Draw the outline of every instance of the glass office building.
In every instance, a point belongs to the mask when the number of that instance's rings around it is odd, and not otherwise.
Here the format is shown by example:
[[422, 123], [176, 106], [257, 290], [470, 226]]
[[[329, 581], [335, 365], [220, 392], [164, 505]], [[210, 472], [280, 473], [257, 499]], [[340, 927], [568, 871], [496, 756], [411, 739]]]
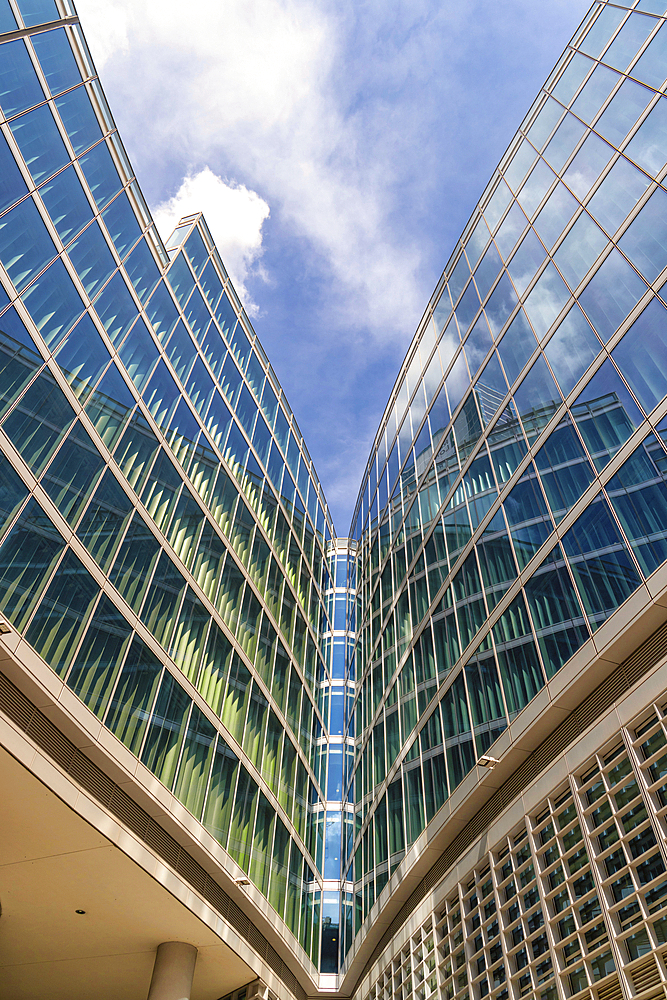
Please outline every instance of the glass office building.
[[[165, 244], [157, 233], [112, 119], [71, 0], [0, 0], [0, 785], [10, 806], [0, 842], [0, 963], [10, 997], [89, 997], [92, 976], [101, 997], [146, 996], [155, 947], [182, 940], [199, 949], [192, 998], [304, 1000], [325, 993], [356, 1000], [566, 1000], [656, 1000], [667, 992], [667, 300], [667, 34], [665, 2], [594, 3], [516, 134], [453, 252], [410, 347], [375, 438], [348, 537], [337, 538], [306, 443], [200, 215], [184, 218]], [[79, 856], [59, 891], [63, 833], [102, 855], [90, 873]], [[31, 828], [40, 845], [23, 848], [11, 831]], [[72, 886], [87, 904], [58, 911]], [[63, 944], [50, 953], [43, 940], [62, 925]], [[150, 898], [150, 912], [133, 931], [133, 914]], [[49, 935], [35, 913], [53, 913]], [[109, 886], [127, 886], [120, 903]]]

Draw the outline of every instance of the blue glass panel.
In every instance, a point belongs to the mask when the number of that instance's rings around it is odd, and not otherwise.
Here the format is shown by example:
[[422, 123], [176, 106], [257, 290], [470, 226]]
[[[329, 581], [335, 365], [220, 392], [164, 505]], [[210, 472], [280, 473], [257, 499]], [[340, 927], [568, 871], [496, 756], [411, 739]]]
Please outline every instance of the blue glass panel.
[[565, 567], [555, 568], [543, 564], [526, 584], [525, 588], [548, 678], [552, 677], [560, 668], [590, 636], [571, 580]]
[[624, 154], [650, 173], [654, 175], [661, 171], [667, 161], [667, 100], [662, 98], [649, 114], [624, 150]]
[[577, 586], [592, 627], [597, 628], [637, 587], [641, 581], [639, 574], [621, 538], [606, 501], [598, 499], [587, 508], [564, 537], [563, 546], [570, 562]]
[[508, 269], [518, 293], [522, 295], [546, 256], [546, 251], [532, 229], [524, 238], [516, 253], [508, 265]]
[[113, 449], [135, 403], [134, 398], [115, 364], [112, 363], [107, 369], [95, 390], [85, 404], [85, 409], [105, 444], [109, 449]]
[[484, 310], [494, 338], [499, 334], [517, 303], [518, 299], [514, 288], [507, 275], [503, 274], [487, 303]]
[[245, 371], [245, 366], [250, 354], [250, 343], [240, 320], [229, 338], [230, 347], [242, 371]]
[[498, 349], [509, 383], [512, 384], [534, 351], [537, 346], [532, 330], [522, 310], [520, 310], [510, 325], [500, 342]]
[[31, 384], [21, 397], [19, 402], [3, 421], [3, 429], [36, 476], [44, 468], [59, 442], [75, 419], [75, 413], [50, 371], [44, 369]]
[[189, 258], [194, 270], [195, 276], [199, 276], [207, 261], [208, 257], [208, 252], [198, 229], [194, 228], [184, 244], [185, 250]]
[[507, 384], [496, 352], [494, 352], [487, 363], [480, 376], [475, 389], [485, 425], [490, 421], [508, 390]]
[[88, 295], [92, 298], [96, 292], [107, 280], [116, 268], [116, 263], [98, 224], [93, 222], [80, 236], [68, 246], [67, 251], [70, 258]]
[[45, 97], [23, 40], [19, 39], [3, 44], [0, 65], [0, 105], [4, 113], [8, 117], [44, 101]]
[[143, 318], [141, 316], [118, 350], [119, 356], [126, 370], [139, 391], [143, 389], [159, 359], [159, 354]]
[[69, 166], [54, 177], [40, 189], [40, 194], [48, 211], [52, 221], [63, 243], [66, 243], [88, 223], [93, 216], [93, 212], [74, 167]]
[[613, 166], [587, 205], [587, 209], [606, 231], [610, 234], [614, 233], [644, 193], [651, 180], [622, 157]]
[[554, 256], [554, 260], [572, 289], [576, 288], [584, 276], [609, 242], [606, 236], [593, 220], [586, 213], [582, 213], [565, 238]]
[[102, 134], [98, 120], [92, 106], [84, 85], [56, 99], [55, 103], [70, 140], [77, 155], [99, 140]]
[[105, 210], [102, 214], [105, 223], [119, 256], [123, 257], [126, 252], [137, 240], [141, 234], [141, 227], [125, 193], [121, 193]]
[[166, 349], [166, 353], [173, 366], [178, 378], [184, 380], [196, 357], [196, 352], [192, 341], [184, 323], [180, 320], [175, 327]]
[[3, 136], [0, 141], [0, 211], [4, 211], [27, 192], [27, 187]]
[[663, 23], [657, 34], [652, 40], [636, 64], [632, 67], [631, 74], [639, 80], [657, 89], [661, 88], [667, 74], [666, 68], [667, 64], [667, 32]]
[[534, 226], [535, 230], [548, 248], [552, 247], [556, 240], [564, 229], [578, 207], [577, 201], [562, 183], [559, 183], [551, 195], [535, 221]]
[[518, 203], [515, 203], [507, 214], [495, 238], [495, 241], [503, 257], [507, 260], [518, 241], [520, 236], [524, 231], [527, 225], [527, 220]]
[[537, 454], [535, 459], [551, 510], [558, 522], [573, 505], [595, 478], [595, 471], [586, 456], [582, 445], [569, 421], [561, 423], [552, 433]]
[[161, 343], [166, 344], [179, 318], [178, 311], [164, 283], [160, 282], [146, 307], [146, 313]]
[[488, 293], [502, 267], [502, 262], [495, 247], [492, 242], [477, 269], [474, 276], [480, 296], [483, 301]]
[[528, 440], [531, 441], [549, 421], [562, 401], [556, 384], [543, 356], [539, 355], [530, 370], [514, 393], [514, 400]]
[[653, 435], [649, 435], [607, 484], [607, 493], [644, 574], [648, 576], [667, 559], [667, 488], [661, 468], [664, 468], [665, 457], [664, 452]]
[[543, 154], [546, 161], [558, 172], [560, 171], [578, 143], [586, 131], [585, 126], [576, 118], [572, 115], [568, 115], [563, 121], [547, 146]]
[[206, 297], [211, 307], [214, 308], [222, 291], [222, 284], [215, 268], [213, 261], [210, 260], [199, 280]]
[[606, 342], [618, 328], [630, 311], [634, 307], [646, 290], [646, 286], [618, 251], [615, 248], [602, 264], [580, 296], [579, 301], [602, 340]]
[[563, 180], [579, 199], [583, 200], [614, 154], [614, 149], [603, 140], [594, 134], [590, 134], [585, 140], [575, 157], [563, 176]]
[[545, 354], [564, 396], [568, 395], [581, 376], [601, 350], [601, 345], [578, 306], [575, 303], [561, 322], [545, 348]]
[[645, 411], [650, 412], [664, 396], [667, 392], [667, 311], [658, 299], [652, 299], [613, 351], [612, 355]]
[[588, 79], [572, 106], [572, 111], [590, 125], [605, 101], [620, 78], [618, 74], [604, 66], [598, 65]]
[[476, 373], [481, 363], [488, 353], [492, 346], [492, 341], [486, 320], [483, 313], [482, 313], [465, 342], [464, 347], [465, 352], [471, 377]]
[[199, 290], [195, 288], [187, 304], [184, 308], [185, 317], [196, 339], [200, 342], [210, 321], [210, 313], [206, 304]]
[[3, 313], [0, 325], [4, 337], [28, 349], [20, 353], [24, 359], [29, 358], [32, 369], [42, 364], [42, 359], [31, 336], [19, 316], [14, 306]]
[[136, 318], [138, 310], [120, 271], [118, 271], [100, 294], [95, 303], [95, 309], [113, 344], [119, 343]]
[[223, 295], [221, 298], [215, 311], [215, 317], [223, 335], [228, 341], [237, 321], [237, 317], [232, 305], [227, 295]]
[[461, 352], [445, 381], [445, 384], [452, 413], [463, 397], [470, 383], [470, 378], [468, 371], [464, 354]]
[[489, 240], [489, 231], [484, 219], [480, 219], [472, 233], [468, 238], [465, 245], [465, 249], [471, 269], [475, 268]]
[[16, 20], [7, 0], [0, 0], [0, 33], [9, 32], [16, 30], [17, 26]]
[[70, 158], [56, 125], [51, 110], [47, 104], [17, 118], [11, 122], [11, 127], [24, 159], [36, 184], [52, 174], [66, 164]]
[[616, 29], [625, 16], [626, 11], [613, 7], [604, 7], [580, 44], [580, 49], [595, 58], [599, 57]]
[[639, 0], [636, 6], [636, 10], [661, 15], [667, 13], [667, 3], [663, 0]]
[[604, 61], [610, 65], [622, 71], [626, 70], [629, 64], [656, 25], [655, 19], [641, 14], [634, 13], [628, 18], [608, 49], [604, 52]]
[[163, 428], [167, 426], [180, 397], [179, 389], [163, 361], [160, 361], [154, 371], [149, 384], [143, 393], [143, 397], [149, 410], [159, 427]]
[[110, 360], [110, 355], [89, 315], [85, 313], [80, 321], [63, 341], [56, 355], [56, 360], [76, 395], [83, 405]]
[[642, 416], [630, 393], [610, 360], [606, 360], [583, 389], [570, 409], [597, 469], [601, 470], [642, 421]]
[[570, 298], [570, 292], [553, 264], [549, 263], [527, 298], [524, 307], [538, 339], [542, 340], [557, 316]]
[[25, 24], [31, 26], [46, 23], [50, 21], [58, 20], [60, 16], [55, 0], [18, 0], [18, 5]]
[[522, 181], [537, 158], [537, 154], [531, 145], [525, 140], [522, 141], [509, 166], [505, 171], [505, 180], [514, 191], [518, 191]]
[[[198, 413], [204, 415], [214, 391], [214, 384], [201, 359], [197, 359], [187, 378], [186, 390]], [[243, 406], [243, 397], [242, 395], [236, 410], [239, 419], [249, 435], [251, 432], [244, 419], [248, 412]], [[244, 387], [245, 394], [251, 398], [248, 390]]]
[[0, 258], [16, 288], [20, 291], [55, 255], [56, 251], [50, 236], [32, 199], [27, 199], [0, 218]]
[[62, 261], [57, 260], [27, 289], [22, 298], [43, 338], [49, 347], [53, 347], [61, 335], [67, 332], [84, 310], [82, 301]]
[[456, 314], [462, 336], [466, 333], [472, 321], [480, 306], [480, 299], [473, 281], [471, 281], [463, 295], [456, 309]]
[[596, 130], [613, 144], [619, 146], [639, 117], [653, 96], [653, 92], [630, 80], [626, 79], [598, 121], [595, 126]]
[[518, 200], [527, 216], [531, 218], [549, 188], [556, 179], [554, 172], [543, 160], [539, 160], [524, 184], [518, 196]]
[[659, 188], [651, 197], [619, 241], [619, 246], [648, 281], [653, 281], [667, 264], [667, 193]]
[[551, 98], [548, 98], [540, 111], [538, 116], [527, 132], [528, 137], [536, 148], [541, 149], [544, 143], [553, 130], [563, 114], [563, 110], [561, 106]]
[[160, 272], [158, 267], [145, 239], [142, 239], [129, 256], [125, 262], [125, 270], [132, 283], [141, 302], [145, 302], [157, 284], [160, 278]]
[[[183, 254], [179, 253], [171, 264], [167, 275], [167, 279], [180, 305], [183, 306], [195, 285], [194, 279]], [[226, 298], [221, 301], [228, 301]]]
[[86, 154], [80, 157], [80, 162], [87, 181], [98, 208], [103, 208], [121, 188], [122, 183], [105, 142], [101, 142]]
[[9, 297], [4, 289], [4, 287], [0, 286], [0, 313], [10, 301]]
[[54, 95], [78, 85], [81, 81], [81, 76], [64, 28], [59, 28], [54, 30], [31, 35], [31, 39], [51, 93]]
[[566, 67], [552, 91], [555, 97], [564, 104], [569, 104], [574, 95], [589, 72], [595, 64], [589, 59], [577, 52]]

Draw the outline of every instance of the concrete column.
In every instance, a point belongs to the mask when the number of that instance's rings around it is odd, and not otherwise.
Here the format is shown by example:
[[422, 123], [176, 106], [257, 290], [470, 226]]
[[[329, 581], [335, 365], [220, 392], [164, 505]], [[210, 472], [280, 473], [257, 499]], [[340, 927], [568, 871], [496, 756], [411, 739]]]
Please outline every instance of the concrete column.
[[148, 1000], [190, 1000], [192, 984], [197, 956], [197, 950], [193, 945], [173, 941], [160, 944], [157, 950], [152, 978], [148, 996]]

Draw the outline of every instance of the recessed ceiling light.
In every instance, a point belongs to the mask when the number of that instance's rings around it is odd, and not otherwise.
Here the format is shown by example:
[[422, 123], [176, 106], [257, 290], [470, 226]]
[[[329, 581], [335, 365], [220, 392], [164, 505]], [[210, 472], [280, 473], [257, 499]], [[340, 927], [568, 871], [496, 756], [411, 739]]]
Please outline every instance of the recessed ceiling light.
[[75, 912], [76, 914], [83, 915], [87, 912], [86, 911], [82, 909], [79, 909], [75, 910]]

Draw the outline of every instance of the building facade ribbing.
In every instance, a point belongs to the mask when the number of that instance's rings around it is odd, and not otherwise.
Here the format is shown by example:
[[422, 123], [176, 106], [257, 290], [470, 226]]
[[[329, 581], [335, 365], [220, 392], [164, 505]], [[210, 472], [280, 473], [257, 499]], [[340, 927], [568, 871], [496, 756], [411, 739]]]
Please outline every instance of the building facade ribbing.
[[[130, 860], [139, 890], [176, 909], [172, 924], [151, 916], [134, 973], [106, 972], [109, 996], [145, 996], [148, 955], [163, 939], [188, 940], [200, 949], [193, 997], [337, 994], [375, 1000], [658, 997], [667, 987], [667, 785], [667, 299], [661, 291], [667, 265], [667, 31], [664, 2], [594, 3], [515, 136], [448, 263], [404, 362], [374, 443], [348, 538], [337, 539], [306, 444], [200, 214], [184, 219], [163, 244], [140, 193], [69, 0], [0, 0], [0, 458], [1, 772], [16, 805], [14, 823], [28, 822], [38, 781], [49, 790], [48, 812], [99, 832], [112, 880]], [[7, 846], [0, 947], [8, 997], [59, 995], [79, 996], [54, 956], [35, 959], [26, 856]], [[67, 931], [71, 963], [98, 963], [113, 922], [109, 915], [93, 932]], [[44, 892], [57, 881], [47, 829], [40, 844]], [[85, 889], [102, 912], [109, 901], [92, 876]]]

